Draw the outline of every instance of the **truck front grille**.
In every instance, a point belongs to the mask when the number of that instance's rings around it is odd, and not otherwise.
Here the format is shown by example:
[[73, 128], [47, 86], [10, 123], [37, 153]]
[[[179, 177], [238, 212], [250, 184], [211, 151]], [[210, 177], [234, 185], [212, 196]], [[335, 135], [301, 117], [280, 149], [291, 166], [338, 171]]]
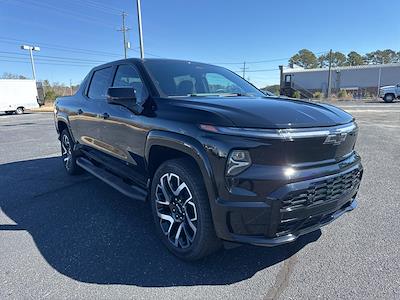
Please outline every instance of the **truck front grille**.
[[361, 177], [360, 169], [356, 169], [352, 171], [332, 178], [331, 178], [313, 183], [307, 190], [297, 191], [291, 193], [286, 197], [282, 201], [282, 209], [308, 207], [306, 206], [317, 204], [336, 199], [347, 193], [356, 187], [360, 183]]

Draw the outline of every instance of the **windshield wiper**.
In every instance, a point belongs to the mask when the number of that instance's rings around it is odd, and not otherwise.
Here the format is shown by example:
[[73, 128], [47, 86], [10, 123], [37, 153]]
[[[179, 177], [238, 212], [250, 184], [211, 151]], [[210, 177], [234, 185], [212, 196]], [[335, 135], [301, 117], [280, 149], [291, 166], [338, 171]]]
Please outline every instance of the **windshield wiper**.
[[195, 97], [203, 97], [216, 96], [220, 97], [221, 95], [222, 94], [214, 93], [191, 93], [193, 94], [189, 94], [186, 96]]
[[243, 96], [250, 97], [255, 97], [254, 95], [245, 93], [190, 93], [192, 94], [182, 95], [171, 95], [167, 97], [171, 97], [211, 97], [239, 97]]
[[194, 94], [190, 94], [187, 96], [194, 97], [206, 97], [210, 96], [225, 97], [239, 97], [241, 96], [254, 97], [253, 95], [244, 93], [192, 93]]

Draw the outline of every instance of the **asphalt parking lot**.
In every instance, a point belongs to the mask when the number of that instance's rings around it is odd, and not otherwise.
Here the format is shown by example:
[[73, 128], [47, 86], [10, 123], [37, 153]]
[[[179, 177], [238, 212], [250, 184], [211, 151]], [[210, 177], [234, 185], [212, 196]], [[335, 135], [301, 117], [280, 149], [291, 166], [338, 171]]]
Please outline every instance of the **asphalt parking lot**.
[[344, 298], [349, 299], [400, 299], [400, 103], [375, 103], [359, 104], [353, 103], [340, 105], [356, 117], [360, 128], [357, 149], [362, 157], [365, 170], [362, 185], [358, 196], [359, 208], [320, 230], [301, 238], [295, 243], [275, 248], [261, 248], [246, 246], [230, 250], [224, 250], [202, 261], [191, 263], [182, 262], [167, 252], [155, 236], [147, 204], [133, 202], [88, 174], [70, 178], [64, 171], [59, 156], [59, 146], [51, 113], [39, 113], [16, 116], [0, 115], [0, 299], [43, 298], [101, 298], [124, 299], [128, 298], [191, 299], [284, 299]]

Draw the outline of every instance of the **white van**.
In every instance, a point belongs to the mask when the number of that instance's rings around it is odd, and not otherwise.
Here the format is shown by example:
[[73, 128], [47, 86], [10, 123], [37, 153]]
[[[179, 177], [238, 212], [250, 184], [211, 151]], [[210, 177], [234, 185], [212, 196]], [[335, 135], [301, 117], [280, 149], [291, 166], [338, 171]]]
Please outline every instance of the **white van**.
[[25, 109], [30, 109], [39, 107], [38, 102], [38, 94], [35, 80], [21, 79], [0, 79], [0, 111], [3, 111], [9, 114], [14, 113], [19, 114], [23, 114]]

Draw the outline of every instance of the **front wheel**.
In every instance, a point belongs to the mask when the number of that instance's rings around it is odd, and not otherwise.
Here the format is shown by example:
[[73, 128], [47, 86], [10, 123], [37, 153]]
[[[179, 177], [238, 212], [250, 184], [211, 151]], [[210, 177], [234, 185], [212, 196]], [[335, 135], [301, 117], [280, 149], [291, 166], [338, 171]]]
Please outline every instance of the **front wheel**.
[[202, 178], [201, 174], [196, 165], [190, 159], [178, 159], [168, 161], [162, 164], [155, 173], [152, 183], [151, 192], [151, 204], [157, 232], [160, 238], [167, 248], [174, 254], [180, 258], [186, 260], [196, 260], [208, 255], [217, 250], [221, 244], [215, 233], [214, 226], [212, 220], [208, 197]]
[[82, 170], [76, 163], [76, 155], [74, 152], [74, 143], [68, 130], [64, 129], [60, 135], [61, 149], [62, 158], [64, 167], [66, 171], [69, 175], [74, 175], [79, 174], [83, 171]]
[[386, 103], [390, 103], [393, 102], [394, 98], [395, 97], [391, 94], [387, 94], [384, 96], [384, 100]]
[[18, 115], [22, 115], [24, 112], [24, 108], [22, 107], [18, 107], [15, 111], [16, 114]]

